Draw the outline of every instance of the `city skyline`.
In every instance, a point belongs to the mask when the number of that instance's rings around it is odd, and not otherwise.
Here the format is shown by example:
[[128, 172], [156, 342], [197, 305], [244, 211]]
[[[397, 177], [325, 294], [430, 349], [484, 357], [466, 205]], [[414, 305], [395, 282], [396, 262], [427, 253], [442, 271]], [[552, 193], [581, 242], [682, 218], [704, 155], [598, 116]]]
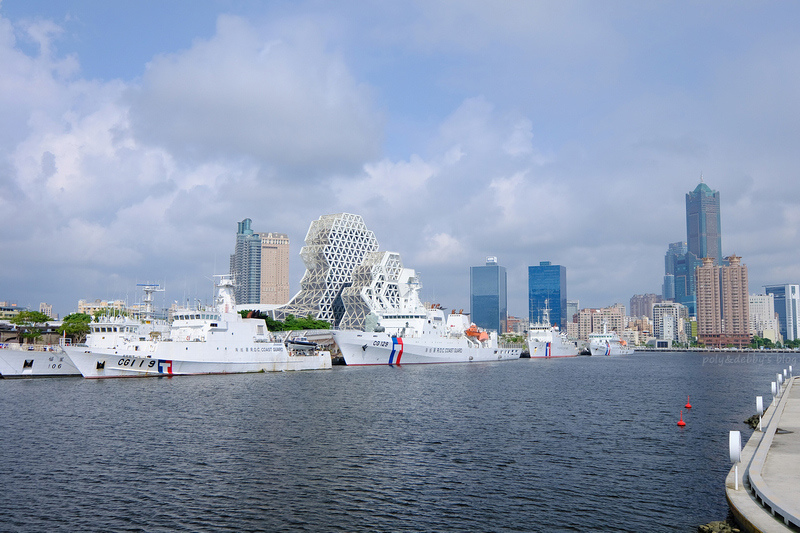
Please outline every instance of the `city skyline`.
[[75, 310], [79, 299], [135, 299], [137, 282], [158, 282], [166, 288], [166, 304], [210, 297], [212, 275], [228, 272], [232, 224], [250, 217], [255, 228], [284, 233], [290, 237], [290, 294], [297, 294], [305, 268], [299, 253], [311, 221], [333, 213], [358, 213], [386, 250], [402, 254], [404, 264], [420, 273], [423, 299], [452, 308], [469, 308], [469, 267], [496, 255], [508, 271], [508, 314], [527, 316], [527, 269], [544, 257], [569, 270], [569, 297], [592, 309], [629, 301], [631, 295], [662, 292], [665, 245], [685, 239], [685, 194], [702, 180], [720, 194], [724, 254], [741, 256], [748, 266], [752, 293], [767, 285], [800, 283], [800, 253], [794, 245], [800, 223], [800, 157], [794, 148], [800, 139], [800, 68], [795, 60], [800, 38], [792, 23], [800, 13], [797, 4], [649, 4], [436, 2], [326, 3], [309, 2], [115, 3], [4, 0], [0, 5], [0, 47], [5, 83], [0, 85], [0, 204], [5, 220], [0, 240], [0, 299], [35, 309], [45, 301], [61, 316]]

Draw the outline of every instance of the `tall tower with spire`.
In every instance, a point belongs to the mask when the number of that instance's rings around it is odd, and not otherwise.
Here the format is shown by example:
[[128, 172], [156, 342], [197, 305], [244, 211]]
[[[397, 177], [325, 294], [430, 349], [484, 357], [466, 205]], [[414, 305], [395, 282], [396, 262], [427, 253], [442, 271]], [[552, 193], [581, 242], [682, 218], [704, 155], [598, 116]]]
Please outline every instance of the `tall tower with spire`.
[[713, 259], [713, 264], [719, 266], [721, 259], [721, 232], [720, 199], [719, 192], [711, 189], [703, 182], [701, 174], [701, 181], [695, 189], [686, 195], [687, 248], [689, 253], [694, 254], [698, 261], [708, 257]]

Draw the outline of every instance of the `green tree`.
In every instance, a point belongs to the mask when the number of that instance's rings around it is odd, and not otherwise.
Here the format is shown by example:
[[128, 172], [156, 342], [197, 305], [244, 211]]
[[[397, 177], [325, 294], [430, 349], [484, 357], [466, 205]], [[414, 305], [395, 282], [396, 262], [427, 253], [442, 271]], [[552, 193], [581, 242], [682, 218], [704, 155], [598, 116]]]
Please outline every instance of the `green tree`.
[[89, 315], [84, 313], [73, 313], [64, 318], [61, 326], [59, 327], [58, 332], [71, 338], [73, 342], [82, 342], [90, 331], [89, 324], [93, 318]]
[[10, 319], [11, 323], [16, 325], [21, 331], [22, 338], [35, 342], [41, 335], [41, 326], [51, 320], [49, 316], [37, 311], [26, 311], [21, 312]]
[[239, 312], [243, 318], [255, 318], [264, 320], [269, 330], [273, 332], [278, 331], [300, 330], [321, 329], [330, 329], [330, 324], [326, 321], [314, 319], [311, 313], [304, 318], [298, 318], [291, 314], [287, 315], [285, 321], [275, 320], [268, 316], [264, 315], [258, 311], [249, 311], [245, 310]]

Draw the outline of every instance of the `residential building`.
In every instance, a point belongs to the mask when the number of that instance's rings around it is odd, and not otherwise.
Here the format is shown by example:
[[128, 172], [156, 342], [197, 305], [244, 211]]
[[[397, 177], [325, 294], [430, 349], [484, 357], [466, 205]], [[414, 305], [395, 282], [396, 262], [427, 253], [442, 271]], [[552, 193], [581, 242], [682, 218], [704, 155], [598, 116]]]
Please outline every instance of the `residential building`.
[[546, 306], [549, 310], [550, 322], [558, 325], [560, 329], [566, 330], [567, 316], [567, 304], [566, 267], [558, 265], [552, 265], [550, 261], [543, 261], [537, 266], [529, 266], [528, 271], [529, 299], [529, 319], [532, 323], [542, 321]]
[[508, 316], [507, 325], [507, 332], [512, 333], [518, 335], [527, 335], [529, 328], [529, 321], [527, 318], [511, 316]]
[[289, 264], [290, 242], [287, 234], [268, 232], [257, 233], [251, 227], [252, 221], [248, 218], [238, 223], [235, 251], [230, 258], [230, 272], [235, 280], [235, 295], [237, 304], [285, 304], [289, 299]]
[[261, 278], [261, 240], [260, 235], [251, 229], [251, 219], [247, 218], [238, 223], [235, 246], [235, 251], [230, 258], [230, 272], [234, 279], [235, 285], [235, 298], [237, 304], [260, 304]]
[[126, 303], [122, 300], [109, 301], [97, 299], [92, 302], [88, 302], [85, 300], [79, 300], [78, 305], [78, 313], [84, 313], [93, 316], [98, 313], [105, 313], [109, 312], [114, 313], [120, 313], [126, 310]]
[[697, 282], [697, 317], [699, 341], [707, 345], [720, 346], [732, 345], [742, 347], [750, 343], [750, 324], [748, 278], [747, 267], [740, 262], [741, 258], [734, 255], [725, 258], [727, 265], [716, 266], [712, 257], [704, 257], [702, 266], [697, 268], [696, 274]]
[[759, 337], [768, 339], [774, 342], [778, 342], [781, 338], [778, 316], [775, 310], [774, 294], [760, 294], [756, 295], [752, 294], [749, 297], [750, 329], [752, 333]]
[[59, 318], [53, 314], [53, 309], [52, 305], [42, 302], [39, 307], [39, 311], [52, 319], [58, 320], [57, 319]]
[[260, 304], [284, 304], [288, 302], [290, 297], [289, 272], [290, 241], [287, 234], [269, 232], [260, 234], [261, 242]]
[[680, 343], [687, 343], [687, 338], [685, 324], [688, 317], [688, 309], [680, 303], [674, 302], [662, 302], [654, 304], [652, 309], [653, 317], [653, 336], [659, 340], [667, 340]]
[[635, 317], [639, 317], [646, 316], [652, 320], [653, 318], [653, 305], [662, 301], [662, 297], [660, 295], [652, 294], [645, 294], [641, 295], [634, 295], [630, 300], [630, 316]]
[[614, 331], [621, 335], [625, 328], [625, 307], [620, 304], [615, 304], [614, 306], [598, 309], [585, 308], [580, 310], [578, 314], [578, 327], [577, 338], [581, 340], [587, 341], [589, 333], [599, 332], [603, 332], [604, 324], [606, 327], [607, 331]]
[[800, 310], [800, 285], [788, 284], [781, 285], [769, 285], [765, 287], [765, 293], [773, 295], [774, 301], [774, 309], [778, 316], [778, 321], [781, 335], [784, 340], [790, 341], [800, 339], [800, 316], [798, 313]]
[[507, 275], [505, 267], [499, 266], [496, 257], [487, 257], [485, 266], [470, 267], [470, 305], [471, 319], [478, 327], [503, 333], [507, 331]]

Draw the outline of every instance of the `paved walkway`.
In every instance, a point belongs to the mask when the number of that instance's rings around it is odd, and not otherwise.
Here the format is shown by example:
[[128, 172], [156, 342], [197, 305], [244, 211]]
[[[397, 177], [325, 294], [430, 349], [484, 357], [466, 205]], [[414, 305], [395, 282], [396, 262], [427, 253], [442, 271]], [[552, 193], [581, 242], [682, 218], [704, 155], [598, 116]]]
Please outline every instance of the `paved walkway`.
[[[788, 379], [777, 406], [770, 405], [762, 418], [763, 432], [755, 431], [742, 451], [741, 461], [738, 466], [739, 490], [735, 490], [736, 470], [732, 468], [726, 479], [726, 494], [731, 510], [746, 531], [766, 533], [800, 531], [800, 377]], [[769, 396], [764, 396], [764, 402], [768, 401]]]

